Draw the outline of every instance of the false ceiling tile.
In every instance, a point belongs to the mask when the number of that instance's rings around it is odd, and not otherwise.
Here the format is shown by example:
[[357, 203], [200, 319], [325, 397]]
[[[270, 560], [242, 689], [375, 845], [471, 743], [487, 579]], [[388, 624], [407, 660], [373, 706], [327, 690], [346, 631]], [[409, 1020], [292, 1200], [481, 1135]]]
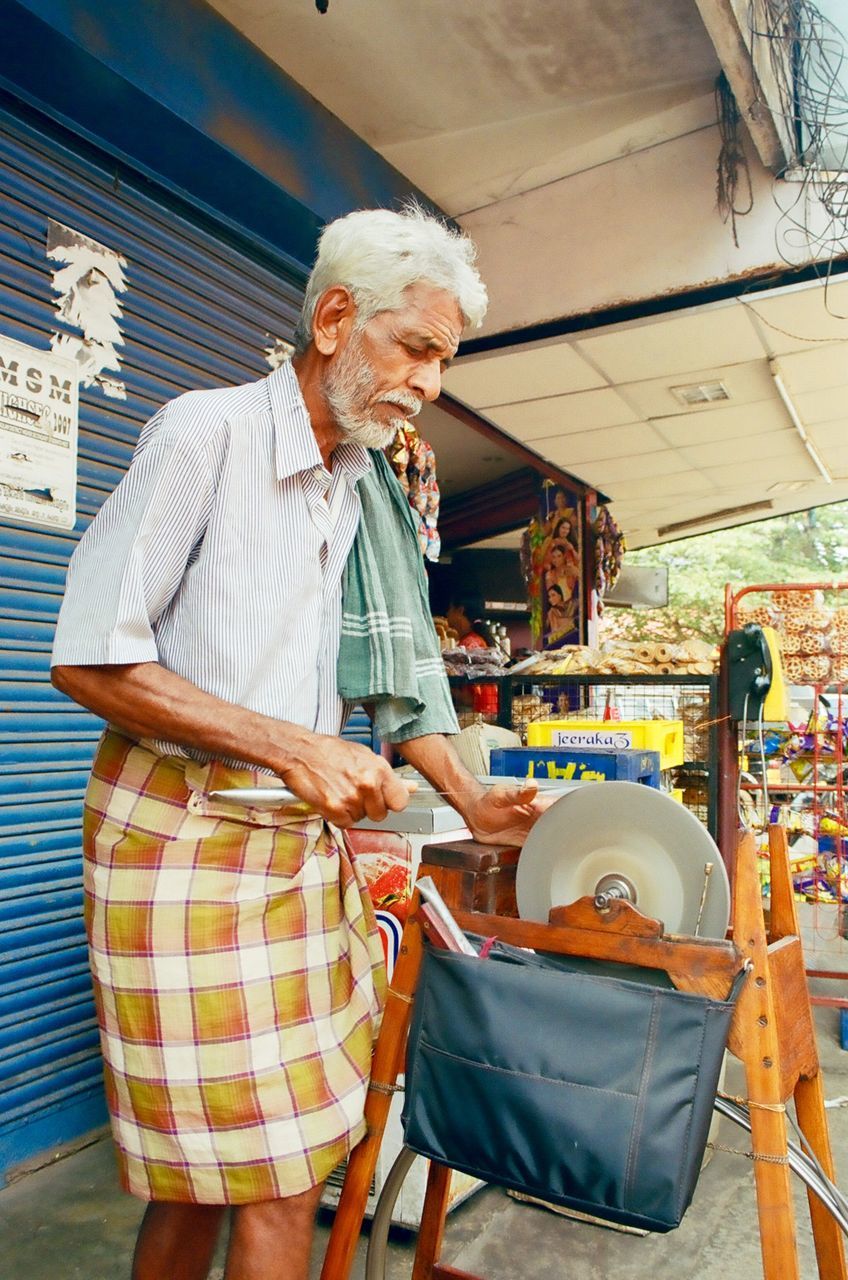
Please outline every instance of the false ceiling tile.
[[843, 420], [816, 424], [810, 427], [809, 435], [813, 442], [822, 450], [827, 450], [844, 446], [848, 446], [848, 415]]
[[552, 462], [571, 471], [588, 463], [602, 463], [607, 460], [625, 458], [633, 454], [646, 455], [655, 454], [666, 449], [665, 443], [653, 428], [647, 424], [639, 423], [581, 433], [559, 438], [534, 441], [536, 448]]
[[624, 383], [675, 375], [684, 382], [693, 381], [688, 375], [703, 368], [705, 352], [710, 354], [710, 365], [734, 365], [764, 357], [763, 347], [742, 307], [732, 304], [635, 324], [592, 337], [581, 338], [576, 345], [604, 372], [611, 383]]
[[843, 421], [848, 427], [848, 384], [795, 395], [792, 398], [801, 421], [806, 426], [816, 423], [838, 421]]
[[494, 406], [487, 409], [487, 416], [519, 439], [526, 441], [571, 434], [593, 429], [623, 425], [633, 421], [633, 413], [616, 392], [609, 388], [595, 390], [554, 397], [547, 397], [510, 405]]
[[[685, 411], [690, 416], [711, 412], [725, 404], [731, 407], [768, 399], [776, 393], [766, 360], [763, 356], [757, 360], [731, 366], [712, 367], [691, 372], [682, 381], [684, 385], [714, 382], [723, 382], [731, 396], [729, 402], [693, 406]], [[640, 382], [622, 384], [617, 390], [640, 417], [656, 419], [679, 415], [682, 410], [681, 401], [672, 393], [671, 386], [681, 384], [681, 377], [677, 375]]]
[[848, 340], [844, 343], [835, 343], [782, 356], [779, 361], [779, 368], [786, 386], [793, 396], [828, 388], [845, 387], [848, 382]]
[[761, 464], [764, 459], [797, 457], [801, 459], [805, 454], [800, 436], [793, 428], [745, 437], [737, 437], [732, 443], [718, 442], [681, 447], [680, 454], [692, 467], [714, 467], [730, 461], [741, 466], [745, 465], [755, 467]]
[[674, 484], [681, 487], [675, 492], [686, 493], [701, 489], [703, 478], [686, 465], [679, 453], [670, 448], [668, 453], [648, 453], [645, 457], [629, 458], [619, 458], [611, 462], [598, 462], [596, 466], [582, 468], [582, 475], [589, 474], [599, 487], [609, 494], [611, 498], [631, 498], [650, 497], [673, 484], [669, 477], [674, 476]]
[[697, 413], [689, 412], [655, 421], [656, 428], [672, 447], [676, 448], [736, 440], [787, 428], [787, 411], [772, 387], [772, 400], [745, 405], [736, 405], [726, 402], [714, 406], [708, 411]]
[[825, 288], [823, 282], [792, 289], [780, 294], [746, 300], [743, 305], [751, 310], [762, 327], [770, 349], [776, 355], [801, 350], [824, 341], [848, 340], [848, 283], [833, 281]]
[[807, 467], [808, 456], [804, 450], [797, 457], [766, 459], [759, 462], [755, 468], [726, 460], [719, 465], [706, 467], [700, 473], [713, 485], [728, 506], [773, 496], [766, 491], [771, 484], [786, 481], [811, 480], [814, 471], [811, 461]]
[[830, 445], [821, 450], [825, 461], [835, 478], [844, 478], [848, 468], [848, 439], [844, 444]]
[[445, 389], [473, 407], [485, 408], [605, 386], [607, 382], [579, 356], [566, 341], [551, 346], [530, 348], [502, 354], [495, 354], [458, 361], [448, 369], [444, 378]]

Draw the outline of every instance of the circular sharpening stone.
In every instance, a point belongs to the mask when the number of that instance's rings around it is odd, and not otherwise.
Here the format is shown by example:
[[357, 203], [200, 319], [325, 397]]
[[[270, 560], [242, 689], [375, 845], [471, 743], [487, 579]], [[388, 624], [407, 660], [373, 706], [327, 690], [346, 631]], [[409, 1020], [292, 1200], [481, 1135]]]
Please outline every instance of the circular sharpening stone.
[[[726, 870], [716, 844], [698, 819], [677, 801], [659, 790], [631, 782], [602, 782], [578, 788], [557, 800], [535, 823], [521, 853], [517, 869], [516, 889], [519, 917], [546, 923], [552, 907], [569, 904], [584, 896], [594, 896], [603, 877], [622, 876], [635, 888], [635, 906], [646, 916], [662, 921], [668, 933], [693, 934], [708, 938], [724, 939], [730, 916], [730, 890]], [[707, 891], [698, 928], [698, 916], [706, 879]], [[712, 862], [712, 870], [707, 880], [705, 866]]]

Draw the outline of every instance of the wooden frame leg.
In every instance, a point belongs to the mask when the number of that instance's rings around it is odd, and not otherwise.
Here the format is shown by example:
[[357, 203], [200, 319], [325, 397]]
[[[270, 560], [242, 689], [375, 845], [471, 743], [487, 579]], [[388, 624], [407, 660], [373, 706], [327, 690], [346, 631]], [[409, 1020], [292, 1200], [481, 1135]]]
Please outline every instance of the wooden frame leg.
[[[821, 1075], [817, 1074], [810, 1080], [799, 1080], [794, 1092], [795, 1103], [799, 1127], [828, 1177], [835, 1182], [835, 1173], [825, 1113], [823, 1084]], [[844, 1237], [838, 1224], [819, 1199], [808, 1189], [808, 1200], [820, 1280], [845, 1280], [848, 1276], [844, 1248]]]
[[451, 1171], [449, 1167], [430, 1161], [424, 1202], [411, 1280], [431, 1280], [434, 1269], [439, 1260], [444, 1233], [450, 1191]]
[[[790, 981], [794, 990], [803, 979], [803, 996], [807, 994], [802, 950], [798, 944], [794, 967], [798, 971], [787, 976], [786, 990], [778, 993], [789, 1008], [779, 1011], [778, 1026], [782, 1041], [792, 1039], [788, 1024], [791, 1020], [795, 1035], [802, 1038], [801, 1051], [795, 1058], [798, 1076], [793, 1091], [799, 1128], [828, 1177], [835, 1182], [835, 1172], [825, 1111], [823, 1082], [821, 1076], [813, 1021], [808, 999], [803, 1000], [803, 1009], [798, 1007], [801, 1001], [787, 995]], [[784, 828], [772, 824], [769, 829], [769, 846], [771, 866], [771, 903], [770, 936], [775, 954], [779, 951], [781, 940], [799, 935], [797, 915], [789, 866], [787, 836]], [[838, 1224], [819, 1199], [808, 1189], [807, 1195], [819, 1273], [822, 1280], [848, 1280], [843, 1234]]]
[[387, 995], [383, 1021], [373, 1060], [370, 1084], [365, 1104], [366, 1136], [351, 1154], [321, 1273], [321, 1280], [348, 1280], [362, 1224], [397, 1077], [403, 1069], [407, 1035], [422, 956], [421, 930], [416, 918], [417, 896], [413, 900], [411, 913], [403, 935], [399, 957]]
[[737, 854], [733, 892], [733, 934], [736, 945], [754, 967], [736, 1006], [728, 1047], [744, 1064], [750, 1115], [759, 1229], [765, 1280], [800, 1280], [788, 1152], [775, 996], [770, 972], [755, 845], [748, 834], [740, 842]]

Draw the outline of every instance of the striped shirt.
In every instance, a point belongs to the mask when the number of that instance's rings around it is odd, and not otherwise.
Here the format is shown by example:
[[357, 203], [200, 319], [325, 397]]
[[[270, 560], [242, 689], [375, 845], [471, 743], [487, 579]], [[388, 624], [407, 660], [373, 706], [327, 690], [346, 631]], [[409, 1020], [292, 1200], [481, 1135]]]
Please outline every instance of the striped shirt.
[[[339, 733], [345, 708], [337, 692], [336, 667], [340, 632], [342, 572], [358, 526], [361, 505], [354, 485], [372, 465], [366, 450], [349, 442], [335, 448], [331, 472], [324, 467], [294, 369], [287, 363], [262, 380], [239, 387], [186, 393], [166, 405], [143, 428], [130, 468], [86, 532], [72, 558], [53, 649], [53, 665], [99, 665], [156, 661], [209, 693], [246, 708], [325, 734]], [[162, 753], [209, 761], [209, 755], [163, 741], [147, 744]]]

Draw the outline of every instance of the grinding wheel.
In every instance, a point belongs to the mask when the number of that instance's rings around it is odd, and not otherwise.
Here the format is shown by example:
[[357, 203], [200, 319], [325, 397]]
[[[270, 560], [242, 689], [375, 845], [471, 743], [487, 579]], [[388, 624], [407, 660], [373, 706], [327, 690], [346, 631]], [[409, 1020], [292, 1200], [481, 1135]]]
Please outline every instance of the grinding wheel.
[[[642, 914], [662, 921], [667, 932], [724, 939], [730, 916], [730, 892], [727, 874], [717, 846], [699, 820], [680, 803], [656, 789], [630, 782], [604, 782], [580, 787], [558, 799], [536, 822], [522, 850], [517, 869], [516, 890], [519, 915], [526, 919], [547, 922], [550, 909], [605, 891], [629, 898]], [[712, 863], [712, 872], [706, 877], [705, 865]]]

